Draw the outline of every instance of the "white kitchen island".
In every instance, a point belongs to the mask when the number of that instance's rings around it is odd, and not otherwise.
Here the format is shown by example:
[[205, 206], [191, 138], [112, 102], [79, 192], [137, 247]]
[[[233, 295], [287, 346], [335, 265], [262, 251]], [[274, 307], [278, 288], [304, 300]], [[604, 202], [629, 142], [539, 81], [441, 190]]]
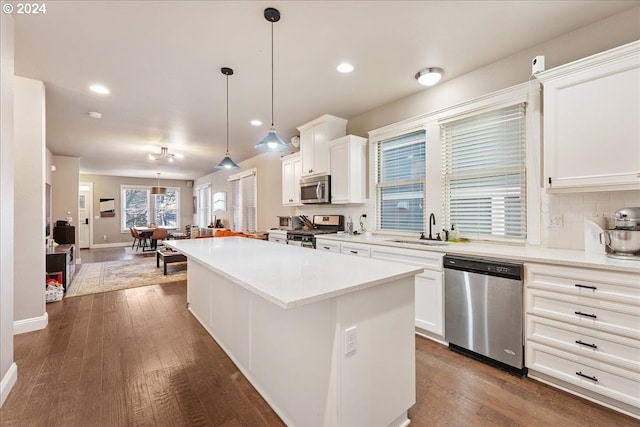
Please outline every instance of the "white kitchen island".
[[189, 309], [287, 425], [296, 426], [400, 426], [409, 424], [406, 412], [415, 402], [414, 279], [422, 269], [397, 263], [353, 257], [245, 238], [226, 237], [219, 238], [166, 241], [167, 245], [186, 255], [188, 260], [187, 294]]

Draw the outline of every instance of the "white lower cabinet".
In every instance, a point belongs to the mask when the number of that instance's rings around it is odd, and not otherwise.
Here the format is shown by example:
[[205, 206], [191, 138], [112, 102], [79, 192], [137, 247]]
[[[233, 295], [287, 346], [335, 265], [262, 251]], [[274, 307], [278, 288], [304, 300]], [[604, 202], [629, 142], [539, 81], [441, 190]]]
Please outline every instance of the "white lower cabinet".
[[441, 340], [444, 335], [444, 322], [443, 275], [443, 253], [381, 246], [373, 246], [371, 250], [371, 258], [401, 262], [420, 266], [425, 268], [424, 272], [415, 276], [415, 326], [431, 334]]
[[339, 242], [337, 242], [329, 240], [324, 240], [316, 238], [316, 249], [339, 253], [341, 251]]
[[640, 418], [640, 282], [637, 275], [606, 270], [586, 269], [528, 263], [526, 267], [526, 365], [529, 369], [529, 376], [538, 378]]
[[424, 271], [415, 277], [415, 326], [423, 332], [427, 332], [430, 337], [443, 341], [444, 333], [443, 258], [445, 254], [442, 253], [400, 248], [380, 245], [366, 244], [331, 240], [318, 238], [316, 242], [316, 249], [371, 258], [405, 263], [424, 267]]

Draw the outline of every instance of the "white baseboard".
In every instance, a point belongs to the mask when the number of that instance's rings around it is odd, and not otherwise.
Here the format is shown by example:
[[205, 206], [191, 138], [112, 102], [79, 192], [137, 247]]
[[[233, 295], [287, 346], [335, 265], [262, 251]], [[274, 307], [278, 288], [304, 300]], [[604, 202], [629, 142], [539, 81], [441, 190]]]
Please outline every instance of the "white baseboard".
[[12, 363], [7, 372], [4, 376], [0, 382], [0, 407], [3, 405], [10, 392], [15, 384], [17, 380], [17, 367], [16, 362]]
[[116, 243], [95, 244], [94, 244], [89, 247], [92, 249], [103, 248], [124, 247], [129, 246], [133, 243], [131, 242], [120, 242]]
[[48, 314], [46, 311], [42, 316], [21, 320], [14, 321], [13, 325], [13, 329], [14, 335], [25, 333], [33, 331], [45, 329], [48, 324]]

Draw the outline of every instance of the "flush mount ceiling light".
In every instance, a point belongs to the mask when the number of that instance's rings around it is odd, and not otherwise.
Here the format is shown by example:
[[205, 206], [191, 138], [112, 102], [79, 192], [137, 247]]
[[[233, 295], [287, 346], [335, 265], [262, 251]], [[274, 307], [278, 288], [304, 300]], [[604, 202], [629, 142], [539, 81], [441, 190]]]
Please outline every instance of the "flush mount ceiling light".
[[110, 90], [104, 86], [100, 84], [94, 84], [89, 87], [91, 91], [92, 91], [99, 94], [103, 94], [105, 95], [110, 93]]
[[159, 182], [160, 172], [157, 173], [158, 178], [157, 182], [157, 186], [151, 187], [151, 194], [154, 195], [162, 195], [166, 194], [167, 190], [167, 188], [165, 187], [161, 187]]
[[168, 153], [168, 148], [166, 147], [161, 147], [161, 152], [159, 153], [150, 153], [147, 157], [151, 160], [166, 160], [170, 162], [174, 162], [173, 161], [176, 156], [173, 154]]
[[425, 86], [432, 86], [436, 84], [442, 77], [444, 73], [444, 69], [437, 67], [432, 67], [428, 68], [425, 68], [419, 71], [415, 76], [419, 83]]
[[261, 151], [276, 151], [280, 152], [289, 150], [288, 145], [277, 135], [274, 123], [274, 73], [273, 36], [273, 23], [280, 21], [280, 12], [274, 8], [268, 8], [264, 10], [264, 16], [267, 21], [271, 23], [271, 127], [266, 137], [259, 142], [255, 147], [257, 149]]
[[233, 74], [233, 69], [224, 67], [220, 70], [226, 77], [226, 154], [224, 158], [217, 166], [218, 168], [223, 169], [238, 169], [239, 167], [231, 158], [229, 154], [229, 76]]

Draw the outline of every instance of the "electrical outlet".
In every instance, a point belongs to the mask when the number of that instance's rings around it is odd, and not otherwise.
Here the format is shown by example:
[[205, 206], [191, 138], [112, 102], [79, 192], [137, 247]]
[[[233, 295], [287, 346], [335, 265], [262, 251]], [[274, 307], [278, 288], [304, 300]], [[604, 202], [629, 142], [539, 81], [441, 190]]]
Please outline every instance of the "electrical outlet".
[[546, 219], [545, 226], [547, 228], [562, 228], [563, 226], [563, 215], [561, 214], [548, 214], [545, 219]]
[[349, 354], [356, 351], [357, 347], [357, 331], [356, 326], [353, 326], [344, 330], [344, 349], [345, 355]]

